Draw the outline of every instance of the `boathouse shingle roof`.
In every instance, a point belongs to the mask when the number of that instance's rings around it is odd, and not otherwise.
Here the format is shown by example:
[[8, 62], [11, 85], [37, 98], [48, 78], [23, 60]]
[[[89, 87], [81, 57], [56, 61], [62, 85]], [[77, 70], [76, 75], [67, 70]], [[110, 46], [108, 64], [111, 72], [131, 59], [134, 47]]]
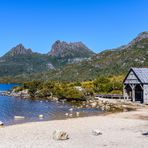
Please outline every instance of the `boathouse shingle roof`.
[[141, 82], [142, 83], [148, 83], [148, 68], [131, 68], [131, 71], [132, 69], [137, 76]]

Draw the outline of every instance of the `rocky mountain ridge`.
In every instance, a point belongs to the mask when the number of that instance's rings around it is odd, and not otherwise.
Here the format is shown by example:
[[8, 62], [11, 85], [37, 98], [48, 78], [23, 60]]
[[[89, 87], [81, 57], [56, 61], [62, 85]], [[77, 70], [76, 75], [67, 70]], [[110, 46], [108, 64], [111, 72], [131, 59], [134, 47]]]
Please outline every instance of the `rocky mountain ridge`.
[[[148, 39], [148, 31], [144, 31], [146, 32], [143, 32], [137, 35], [138, 36], [129, 43], [130, 44], [124, 45], [115, 49], [113, 50], [120, 50], [129, 49], [138, 44], [140, 41]], [[143, 46], [140, 46], [140, 48], [144, 48], [144, 44]]]
[[53, 56], [58, 58], [75, 57], [88, 57], [94, 54], [92, 51], [81, 42], [68, 43], [63, 41], [57, 40], [59, 41], [57, 41], [52, 45], [52, 49], [51, 50], [48, 54], [48, 55]]
[[[89, 50], [87, 49], [86, 55], [81, 52], [80, 51], [78, 55], [75, 51], [75, 47], [81, 47], [80, 43], [77, 45], [69, 43], [63, 43], [63, 41], [61, 46], [61, 41], [57, 41], [53, 46], [51, 52], [45, 55], [41, 54], [37, 54], [33, 53], [28, 55], [18, 55], [10, 58], [6, 58], [7, 60], [0, 60], [0, 77], [7, 76], [17, 76], [17, 80], [19, 74], [20, 80], [24, 79], [29, 81], [33, 79], [50, 80], [74, 81], [88, 80], [96, 78], [98, 76], [126, 74], [130, 67], [148, 67], [148, 32], [143, 32], [131, 42], [129, 44], [113, 50], [107, 50], [97, 54], [88, 53]], [[67, 49], [68, 46], [71, 49]], [[85, 49], [84, 47], [82, 51]], [[63, 45], [65, 48], [64, 50]]]
[[11, 56], [22, 55], [29, 55], [33, 54], [32, 50], [30, 49], [26, 49], [22, 44], [18, 44], [17, 46], [12, 48], [8, 53], [6, 53], [7, 56]]
[[[92, 56], [93, 54], [93, 52], [86, 47], [83, 43], [79, 42], [73, 43], [69, 43], [58, 41], [56, 41], [53, 45], [50, 53], [55, 53], [53, 54], [42, 54], [34, 52], [30, 49], [25, 48], [22, 44], [20, 44], [13, 48], [0, 58], [0, 76], [16, 75], [30, 73], [34, 73], [51, 70], [55, 70], [62, 67], [67, 64], [74, 63], [78, 63], [82, 61], [86, 60]], [[13, 66], [13, 70], [12, 68]]]
[[141, 33], [133, 40], [125, 47], [127, 48], [131, 47], [135, 45], [142, 40], [147, 39], [148, 39], [148, 32], [143, 32]]

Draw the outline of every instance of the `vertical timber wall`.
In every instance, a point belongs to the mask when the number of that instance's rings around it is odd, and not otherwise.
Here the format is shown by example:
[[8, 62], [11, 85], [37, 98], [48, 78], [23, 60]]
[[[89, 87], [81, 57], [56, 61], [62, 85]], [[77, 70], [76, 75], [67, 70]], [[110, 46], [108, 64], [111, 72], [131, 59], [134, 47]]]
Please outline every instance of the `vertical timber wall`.
[[148, 84], [144, 84], [143, 87], [143, 95], [144, 103], [147, 104], [148, 104]]

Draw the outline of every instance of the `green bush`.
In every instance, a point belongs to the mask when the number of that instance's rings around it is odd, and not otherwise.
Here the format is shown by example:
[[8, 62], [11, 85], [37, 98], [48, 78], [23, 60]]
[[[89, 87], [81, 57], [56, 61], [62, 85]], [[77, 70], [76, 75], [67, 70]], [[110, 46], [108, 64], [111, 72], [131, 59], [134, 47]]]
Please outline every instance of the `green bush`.
[[28, 82], [24, 83], [24, 88], [27, 89], [28, 89], [28, 91], [31, 97], [34, 98], [36, 93], [38, 89], [39, 87], [40, 89], [41, 83], [40, 81], [31, 81], [33, 82]]
[[[122, 82], [120, 78], [118, 81], [118, 77], [116, 80], [114, 77], [99, 77], [93, 81], [75, 82], [65, 83], [67, 82], [61, 82], [49, 81], [43, 82], [37, 81], [27, 82], [23, 84], [23, 87], [19, 87], [18, 86], [17, 91], [24, 89], [28, 89], [28, 91], [31, 97], [33, 98], [38, 97], [36, 98], [41, 98], [56, 97], [60, 99], [82, 99], [89, 96], [93, 96], [95, 92], [96, 93], [107, 93], [105, 94], [114, 93], [121, 93], [122, 91]], [[75, 87], [78, 86], [82, 87], [82, 91], [79, 90]]]

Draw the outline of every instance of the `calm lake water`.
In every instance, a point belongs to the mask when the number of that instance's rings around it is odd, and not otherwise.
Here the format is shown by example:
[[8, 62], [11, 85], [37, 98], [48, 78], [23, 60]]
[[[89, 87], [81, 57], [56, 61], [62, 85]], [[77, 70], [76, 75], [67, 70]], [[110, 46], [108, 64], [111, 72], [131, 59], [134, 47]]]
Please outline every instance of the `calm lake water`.
[[18, 84], [0, 84], [0, 91], [6, 91], [11, 89], [15, 86], [18, 86]]
[[[0, 121], [4, 122], [5, 125], [9, 125], [27, 122], [40, 121], [48, 120], [63, 119], [67, 118], [65, 115], [65, 113], [72, 113], [74, 118], [75, 116], [76, 118], [76, 112], [80, 112], [80, 116], [86, 116], [97, 115], [101, 113], [103, 112], [99, 109], [91, 109], [93, 108], [87, 109], [80, 109], [76, 107], [75, 107], [73, 111], [68, 110], [73, 107], [74, 104], [73, 104], [66, 102], [65, 103], [61, 102], [46, 101], [36, 100], [32, 100], [17, 98], [14, 97], [0, 96]], [[0, 91], [4, 91], [9, 90], [14, 86], [17, 84], [0, 84]], [[14, 116], [22, 116], [26, 118], [19, 120], [14, 119]], [[37, 116], [41, 114], [45, 116], [44, 117], [43, 119], [39, 119]]]

